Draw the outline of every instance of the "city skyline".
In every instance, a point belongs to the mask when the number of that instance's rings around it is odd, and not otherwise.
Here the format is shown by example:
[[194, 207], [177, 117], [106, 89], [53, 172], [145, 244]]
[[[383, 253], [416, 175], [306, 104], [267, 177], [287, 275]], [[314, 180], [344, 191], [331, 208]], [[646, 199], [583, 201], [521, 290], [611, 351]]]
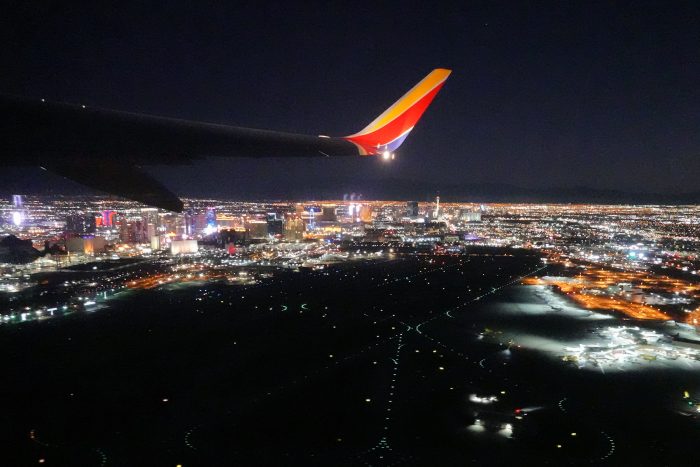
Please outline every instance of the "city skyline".
[[[395, 255], [464, 255], [482, 248], [529, 251], [541, 255], [546, 267], [583, 268], [575, 280], [554, 276], [523, 278], [524, 285], [552, 285], [569, 295], [570, 299], [591, 309], [619, 313], [640, 320], [676, 320], [697, 326], [700, 315], [700, 293], [694, 276], [700, 275], [700, 260], [696, 251], [698, 206], [504, 203], [454, 203], [436, 198], [430, 202], [365, 200], [246, 202], [215, 199], [185, 199], [185, 210], [181, 213], [140, 206], [138, 202], [97, 197], [44, 197], [15, 195], [0, 203], [0, 263], [7, 273], [0, 282], [0, 290], [13, 293], [32, 288], [33, 279], [28, 275], [59, 274], [62, 269], [96, 261], [109, 272], [111, 262], [126, 261], [113, 277], [83, 281], [80, 299], [98, 304], [123, 287], [157, 288], [165, 283], [223, 279], [238, 281], [237, 268], [280, 270], [335, 267], [353, 260], [397, 259]], [[158, 264], [170, 257], [197, 265], [194, 273], [184, 276], [176, 265], [170, 274]], [[5, 311], [5, 321], [34, 315], [20, 311], [24, 305], [22, 300]], [[124, 268], [137, 258], [137, 264], [152, 263], [146, 274], [137, 269], [124, 276]], [[35, 312], [37, 317], [46, 318], [47, 304]], [[27, 311], [36, 298], [29, 295]], [[66, 305], [56, 302], [54, 311]]]

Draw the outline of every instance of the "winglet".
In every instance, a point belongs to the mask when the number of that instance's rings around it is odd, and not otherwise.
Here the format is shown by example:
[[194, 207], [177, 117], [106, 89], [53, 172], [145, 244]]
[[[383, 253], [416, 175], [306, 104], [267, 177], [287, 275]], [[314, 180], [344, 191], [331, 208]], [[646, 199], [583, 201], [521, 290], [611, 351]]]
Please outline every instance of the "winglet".
[[452, 70], [444, 69], [435, 69], [360, 132], [343, 138], [353, 143], [358, 147], [361, 155], [375, 155], [387, 151], [392, 152], [401, 145], [439, 91], [450, 74]]

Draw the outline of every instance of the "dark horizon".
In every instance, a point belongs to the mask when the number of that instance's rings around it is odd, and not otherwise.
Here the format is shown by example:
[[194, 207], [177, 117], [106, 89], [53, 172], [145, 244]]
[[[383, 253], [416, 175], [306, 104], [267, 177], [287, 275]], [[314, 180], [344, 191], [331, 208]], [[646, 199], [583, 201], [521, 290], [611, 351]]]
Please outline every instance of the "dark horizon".
[[[289, 179], [281, 181], [274, 189], [256, 186], [254, 181], [248, 181], [244, 184], [224, 186], [217, 190], [205, 185], [194, 185], [186, 187], [178, 194], [181, 198], [204, 199], [211, 198], [229, 201], [337, 201], [345, 198], [369, 201], [406, 201], [433, 202], [438, 195], [444, 202], [509, 203], [637, 204], [654, 204], [677, 205], [700, 204], [700, 190], [677, 193], [648, 193], [608, 189], [598, 189], [582, 186], [554, 186], [540, 189], [500, 183], [457, 183], [453, 184], [422, 182], [415, 180], [386, 177], [361, 180], [345, 177], [334, 176], [306, 185], [300, 185]], [[14, 174], [23, 174], [0, 185], [0, 196], [10, 199], [13, 194], [50, 197], [59, 196], [113, 196], [116, 200], [122, 198], [88, 188], [49, 172], [44, 172], [40, 179], [35, 176], [42, 169], [14, 169]]]
[[[248, 185], [264, 195], [291, 184], [321, 190], [323, 179], [339, 173], [358, 184], [378, 178], [406, 179], [428, 184], [498, 183], [536, 190], [578, 186], [635, 193], [681, 194], [695, 191], [700, 167], [700, 91], [696, 85], [700, 70], [696, 44], [700, 43], [700, 4], [647, 2], [631, 5], [552, 3], [535, 8], [516, 4], [484, 2], [467, 6], [360, 6], [329, 9], [313, 5], [282, 5], [218, 6], [209, 9], [175, 3], [165, 11], [141, 5], [97, 6], [19, 5], [7, 10], [2, 29], [0, 92], [180, 118], [311, 134], [345, 135], [360, 129], [432, 68], [445, 66], [454, 70], [443, 90], [391, 164], [361, 158], [329, 160], [309, 159], [282, 160], [214, 159], [183, 167], [155, 167], [148, 169], [175, 192], [184, 196], [190, 190], [221, 197]], [[3, 187], [25, 181], [24, 193], [46, 183], [25, 169], [10, 169], [0, 179]]]

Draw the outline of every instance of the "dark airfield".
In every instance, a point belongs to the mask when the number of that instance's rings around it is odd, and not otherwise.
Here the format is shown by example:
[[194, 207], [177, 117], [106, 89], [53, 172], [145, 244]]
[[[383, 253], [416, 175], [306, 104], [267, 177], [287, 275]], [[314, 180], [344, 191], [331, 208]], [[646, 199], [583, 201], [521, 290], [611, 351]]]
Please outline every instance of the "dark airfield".
[[[283, 272], [250, 288], [221, 284], [175, 285], [156, 290], [121, 293], [107, 310], [0, 328], [0, 342], [5, 376], [0, 392], [4, 407], [0, 423], [1, 465], [55, 465], [64, 466], [347, 465], [579, 464], [693, 465], [694, 441], [700, 432], [696, 420], [672, 412], [673, 397], [697, 380], [689, 371], [648, 371], [608, 374], [577, 370], [529, 349], [514, 349], [509, 355], [497, 338], [477, 339], [484, 328], [507, 329], [509, 316], [498, 314], [499, 302], [538, 300], [526, 288], [509, 286], [492, 291], [542, 266], [538, 258], [519, 252], [514, 256], [494, 255], [401, 257], [391, 261], [346, 264], [319, 272]], [[499, 401], [485, 410], [468, 401], [469, 393], [498, 395]], [[506, 422], [514, 426], [511, 439], [496, 433]], [[483, 434], [469, 429], [478, 417], [487, 424]], [[546, 318], [532, 317], [531, 327], [553, 326]], [[516, 408], [535, 409], [521, 420], [514, 418]]]

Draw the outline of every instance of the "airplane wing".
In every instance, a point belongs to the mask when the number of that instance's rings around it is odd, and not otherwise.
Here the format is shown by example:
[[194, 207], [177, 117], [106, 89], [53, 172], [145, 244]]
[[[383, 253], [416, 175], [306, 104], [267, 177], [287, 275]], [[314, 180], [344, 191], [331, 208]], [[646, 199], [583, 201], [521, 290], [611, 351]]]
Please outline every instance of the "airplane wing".
[[389, 156], [404, 140], [449, 76], [450, 70], [435, 69], [361, 132], [345, 137], [311, 136], [175, 119], [75, 105], [23, 99], [0, 95], [0, 114], [3, 122], [0, 126], [0, 165], [39, 166], [90, 187], [173, 211], [182, 211], [182, 204], [176, 196], [139, 167], [151, 164], [187, 164], [204, 157], [331, 157], [384, 155]]

